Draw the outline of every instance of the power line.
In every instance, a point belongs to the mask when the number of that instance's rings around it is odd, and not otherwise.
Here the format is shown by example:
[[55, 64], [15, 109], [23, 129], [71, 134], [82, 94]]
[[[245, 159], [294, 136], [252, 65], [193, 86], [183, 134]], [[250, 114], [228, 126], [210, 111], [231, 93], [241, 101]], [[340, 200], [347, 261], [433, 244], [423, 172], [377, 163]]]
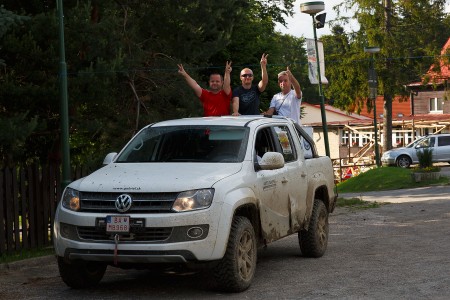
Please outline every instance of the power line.
[[[73, 75], [73, 76], [99, 74], [116, 74], [123, 73], [121, 74], [144, 72], [151, 73], [149, 72], [162, 73], [177, 73], [179, 69], [171, 67], [165, 67], [161, 68], [138, 68], [121, 70], [113, 71], [89, 71], [67, 72], [68, 76]], [[413, 60], [420, 59], [440, 59], [450, 57], [450, 55], [446, 55], [428, 56], [413, 56], [391, 57], [378, 57], [377, 60], [380, 61]], [[224, 65], [218, 66], [207, 66], [185, 67], [185, 70], [189, 71], [212, 70], [218, 69], [220, 70], [224, 69]], [[309, 64], [306, 60], [305, 62], [289, 62], [285, 64], [281, 64], [277, 63], [273, 64], [267, 64], [267, 67], [273, 68], [277, 67], [296, 66], [301, 66]], [[233, 68], [239, 69], [246, 68], [258, 68], [261, 66], [258, 64], [248, 64], [244, 65], [233, 65]], [[364, 59], [357, 59], [346, 61], [346, 63], [354, 63], [369, 62], [371, 58], [366, 58]], [[325, 60], [325, 65], [336, 64], [345, 61], [341, 59], [337, 60]]]

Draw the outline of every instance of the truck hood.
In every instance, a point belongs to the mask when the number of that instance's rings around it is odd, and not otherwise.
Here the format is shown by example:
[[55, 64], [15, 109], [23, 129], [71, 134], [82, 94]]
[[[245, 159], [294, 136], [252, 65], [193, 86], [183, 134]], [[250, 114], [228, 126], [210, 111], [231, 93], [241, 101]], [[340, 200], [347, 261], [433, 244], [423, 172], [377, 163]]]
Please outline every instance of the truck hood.
[[203, 188], [208, 188], [218, 181], [224, 178], [232, 175], [240, 171], [242, 167], [242, 163], [224, 163], [220, 164], [216, 163], [154, 163], [112, 163], [104, 167], [85, 177], [70, 184], [69, 187], [82, 191], [103, 192], [175, 192]]

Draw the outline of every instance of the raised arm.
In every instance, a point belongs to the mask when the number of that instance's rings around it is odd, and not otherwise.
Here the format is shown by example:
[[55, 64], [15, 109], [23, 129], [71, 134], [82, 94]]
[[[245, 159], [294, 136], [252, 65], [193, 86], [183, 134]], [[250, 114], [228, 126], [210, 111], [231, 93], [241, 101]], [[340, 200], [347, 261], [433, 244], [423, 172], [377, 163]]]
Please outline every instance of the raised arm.
[[260, 61], [261, 67], [262, 78], [260, 82], [258, 84], [259, 91], [262, 92], [264, 91], [268, 83], [267, 64], [267, 58], [268, 54], [263, 54]]
[[296, 94], [297, 99], [303, 98], [302, 97], [302, 93], [299, 82], [297, 80], [289, 69], [289, 67], [288, 66], [286, 72], [293, 87]]
[[198, 97], [200, 97], [202, 93], [202, 89], [195, 80], [191, 78], [189, 74], [185, 71], [182, 64], [178, 64], [178, 73], [183, 76], [186, 81], [190, 87], [194, 90], [195, 95]]
[[231, 64], [232, 62], [227, 60], [225, 68], [224, 77], [223, 89], [226, 95], [230, 95], [231, 91], [232, 93], [230, 82], [231, 82], [230, 75], [230, 74], [232, 70]]

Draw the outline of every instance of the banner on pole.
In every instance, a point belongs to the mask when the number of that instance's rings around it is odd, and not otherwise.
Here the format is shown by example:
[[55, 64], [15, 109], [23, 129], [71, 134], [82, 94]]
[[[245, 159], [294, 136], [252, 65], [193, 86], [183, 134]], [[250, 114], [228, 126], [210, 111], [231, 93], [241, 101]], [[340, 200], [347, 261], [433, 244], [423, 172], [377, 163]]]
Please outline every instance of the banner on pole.
[[[307, 48], [308, 66], [308, 73], [311, 84], [317, 84], [319, 83], [318, 79], [316, 51], [315, 44], [315, 39], [305, 39]], [[325, 76], [325, 66], [324, 57], [323, 44], [321, 41], [317, 41], [318, 51], [319, 51], [320, 67], [321, 79], [321, 83], [328, 84], [328, 80]]]

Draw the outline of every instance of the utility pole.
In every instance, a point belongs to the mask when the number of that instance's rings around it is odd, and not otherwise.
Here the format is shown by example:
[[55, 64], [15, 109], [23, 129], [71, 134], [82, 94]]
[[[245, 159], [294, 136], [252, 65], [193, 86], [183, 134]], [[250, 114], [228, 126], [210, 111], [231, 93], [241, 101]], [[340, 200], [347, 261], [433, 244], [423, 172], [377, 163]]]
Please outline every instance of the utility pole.
[[63, 190], [71, 181], [70, 174], [70, 153], [69, 138], [68, 105], [67, 78], [67, 67], [65, 59], [64, 33], [63, 8], [62, 0], [57, 0], [57, 7], [59, 18], [60, 49], [60, 72], [59, 76], [60, 82], [60, 109], [61, 131], [60, 135], [61, 139], [62, 168], [62, 175], [61, 186]]
[[371, 55], [368, 80], [369, 88], [369, 98], [373, 100], [374, 130], [375, 141], [374, 145], [375, 159], [377, 167], [381, 166], [379, 151], [378, 142], [378, 131], [376, 107], [377, 91], [377, 87], [378, 83], [377, 78], [376, 71], [374, 67], [374, 53], [380, 52], [380, 48], [375, 46], [370, 47], [365, 47], [364, 52], [372, 54]]
[[311, 15], [313, 23], [313, 29], [315, 46], [317, 69], [320, 104], [323, 130], [325, 151], [326, 152], [326, 156], [331, 157], [330, 153], [328, 131], [326, 116], [325, 104], [324, 95], [322, 87], [322, 82], [320, 68], [320, 63], [318, 47], [316, 28], [323, 28], [325, 21], [326, 13], [316, 16], [317, 13], [322, 11], [325, 9], [325, 5], [323, 1], [316, 1], [314, 2], [308, 2], [300, 4], [300, 9], [302, 13], [306, 13]]

